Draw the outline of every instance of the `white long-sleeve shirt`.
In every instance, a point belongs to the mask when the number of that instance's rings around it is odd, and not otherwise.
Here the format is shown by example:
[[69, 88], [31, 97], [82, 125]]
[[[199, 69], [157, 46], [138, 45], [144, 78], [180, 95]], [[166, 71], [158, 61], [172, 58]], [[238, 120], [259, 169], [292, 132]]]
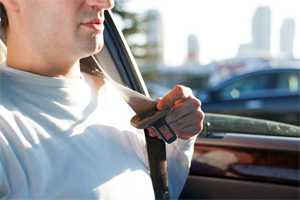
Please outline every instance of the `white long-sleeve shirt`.
[[[114, 199], [154, 199], [154, 195], [149, 170], [144, 134], [130, 125], [130, 120], [134, 113], [110, 83], [103, 84], [100, 88], [96, 88], [91, 80], [85, 75], [80, 79], [67, 79], [42, 76], [14, 69], [3, 65], [0, 69], [0, 195], [10, 199]], [[177, 198], [180, 193], [187, 176], [193, 151], [194, 140], [178, 140], [172, 144], [167, 146], [167, 153], [171, 198]]]

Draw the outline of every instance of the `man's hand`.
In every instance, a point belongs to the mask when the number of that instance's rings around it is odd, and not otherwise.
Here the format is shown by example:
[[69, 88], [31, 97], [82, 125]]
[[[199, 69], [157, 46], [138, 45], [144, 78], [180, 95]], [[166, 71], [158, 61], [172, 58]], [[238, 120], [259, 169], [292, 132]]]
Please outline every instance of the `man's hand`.
[[[173, 130], [179, 138], [184, 139], [188, 139], [201, 132], [203, 128], [204, 113], [201, 109], [201, 102], [193, 94], [191, 89], [187, 87], [181, 85], [177, 85], [161, 99], [159, 99], [157, 105], [157, 109], [160, 110], [171, 108], [170, 112], [165, 119], [168, 124]], [[157, 137], [156, 129], [150, 128], [149, 131], [150, 136]]]

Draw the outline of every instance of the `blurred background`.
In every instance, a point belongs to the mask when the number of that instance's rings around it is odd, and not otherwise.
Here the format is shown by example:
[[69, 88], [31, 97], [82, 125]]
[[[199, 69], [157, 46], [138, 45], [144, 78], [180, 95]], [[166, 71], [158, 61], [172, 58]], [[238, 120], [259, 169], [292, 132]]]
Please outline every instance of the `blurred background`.
[[183, 1], [165, 0], [116, 0], [116, 5], [113, 12], [119, 27], [123, 32], [140, 68], [149, 91], [152, 97], [156, 98], [163, 95], [176, 84], [182, 84], [191, 87], [195, 95], [201, 99], [203, 110], [207, 112], [224, 113], [259, 118], [300, 125], [300, 13], [297, 6], [298, 0], [253, 0], [249, 1], [233, 0], [222, 1], [218, 0], [187, 0]]

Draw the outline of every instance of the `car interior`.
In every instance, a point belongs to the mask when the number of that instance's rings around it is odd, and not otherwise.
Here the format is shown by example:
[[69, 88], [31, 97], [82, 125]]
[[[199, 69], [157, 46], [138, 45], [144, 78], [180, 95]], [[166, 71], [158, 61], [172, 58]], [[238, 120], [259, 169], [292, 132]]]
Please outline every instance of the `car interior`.
[[[241, 199], [245, 198], [256, 199], [299, 199], [300, 173], [300, 164], [299, 160], [300, 156], [300, 137], [297, 127], [291, 127], [296, 129], [296, 137], [257, 134], [255, 128], [255, 123], [249, 123], [248, 127], [253, 133], [234, 132], [222, 131], [206, 133], [204, 138], [200, 133], [195, 145], [194, 154], [189, 176], [181, 195], [180, 199]], [[106, 20], [105, 47], [100, 53], [95, 56], [106, 72], [116, 81], [124, 85], [142, 93], [147, 94], [146, 87], [138, 68], [120, 31], [117, 30], [113, 21], [109, 16], [109, 13], [105, 13], [108, 20]], [[1, 43], [0, 61], [5, 62], [5, 45]], [[228, 120], [224, 126], [234, 126], [237, 122]], [[215, 118], [214, 123], [219, 123], [220, 118]], [[206, 123], [209, 127], [212, 123]]]

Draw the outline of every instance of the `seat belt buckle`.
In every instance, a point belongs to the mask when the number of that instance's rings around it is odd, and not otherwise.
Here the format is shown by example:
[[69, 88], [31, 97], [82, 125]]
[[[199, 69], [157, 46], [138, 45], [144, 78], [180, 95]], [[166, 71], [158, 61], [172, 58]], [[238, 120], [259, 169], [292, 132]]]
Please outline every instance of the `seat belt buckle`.
[[173, 142], [177, 139], [177, 136], [173, 130], [168, 124], [165, 119], [165, 117], [159, 119], [152, 124], [152, 128], [153, 126], [157, 131], [161, 137], [165, 142], [169, 144]]
[[169, 126], [165, 119], [165, 118], [170, 111], [172, 109], [167, 109], [165, 110], [160, 110], [162, 111], [154, 110], [149, 112], [145, 112], [140, 114], [135, 115], [131, 120], [131, 124], [135, 127], [139, 129], [144, 129], [152, 127], [154, 127], [159, 134], [162, 140], [169, 144], [173, 142], [177, 139], [177, 136], [173, 129]]

